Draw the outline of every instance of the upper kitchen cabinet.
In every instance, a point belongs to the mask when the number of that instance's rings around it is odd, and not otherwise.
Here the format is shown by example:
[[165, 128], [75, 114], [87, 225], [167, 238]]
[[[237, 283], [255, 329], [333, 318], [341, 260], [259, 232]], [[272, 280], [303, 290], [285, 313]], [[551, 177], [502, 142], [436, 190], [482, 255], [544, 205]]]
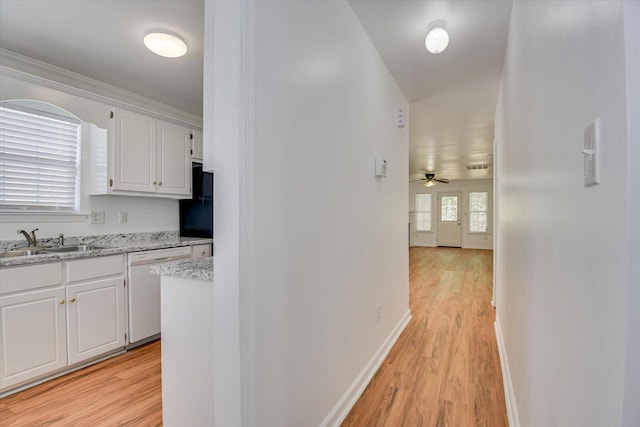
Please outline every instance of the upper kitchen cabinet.
[[109, 136], [105, 139], [93, 138], [91, 151], [92, 165], [94, 169], [91, 194], [133, 195], [176, 198], [188, 198], [191, 194], [191, 155], [192, 133], [188, 128], [121, 109], [114, 109], [112, 113], [112, 122]]
[[203, 159], [203, 133], [199, 131], [193, 131], [192, 150], [192, 160], [196, 162], [202, 163]]
[[192, 134], [190, 130], [180, 126], [160, 121], [157, 121], [156, 170], [156, 191], [162, 194], [191, 196], [191, 177], [192, 173], [191, 162], [191, 142]]

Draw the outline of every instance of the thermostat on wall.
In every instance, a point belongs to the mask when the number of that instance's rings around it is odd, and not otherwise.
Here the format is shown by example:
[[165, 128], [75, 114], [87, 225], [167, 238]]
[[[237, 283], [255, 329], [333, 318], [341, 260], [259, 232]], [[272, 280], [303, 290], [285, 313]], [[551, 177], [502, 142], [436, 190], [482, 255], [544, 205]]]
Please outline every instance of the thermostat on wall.
[[375, 176], [380, 177], [387, 177], [388, 171], [387, 161], [382, 159], [383, 158], [376, 158], [375, 163]]

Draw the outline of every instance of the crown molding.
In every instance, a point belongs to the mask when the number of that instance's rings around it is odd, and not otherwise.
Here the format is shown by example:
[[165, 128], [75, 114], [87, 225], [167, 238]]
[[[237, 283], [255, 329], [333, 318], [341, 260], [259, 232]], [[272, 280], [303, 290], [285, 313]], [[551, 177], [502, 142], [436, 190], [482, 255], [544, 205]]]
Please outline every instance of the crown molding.
[[74, 95], [116, 107], [119, 107], [159, 119], [202, 129], [202, 117], [170, 106], [140, 95], [59, 67], [0, 48], [0, 73], [24, 81], [40, 85], [65, 92]]

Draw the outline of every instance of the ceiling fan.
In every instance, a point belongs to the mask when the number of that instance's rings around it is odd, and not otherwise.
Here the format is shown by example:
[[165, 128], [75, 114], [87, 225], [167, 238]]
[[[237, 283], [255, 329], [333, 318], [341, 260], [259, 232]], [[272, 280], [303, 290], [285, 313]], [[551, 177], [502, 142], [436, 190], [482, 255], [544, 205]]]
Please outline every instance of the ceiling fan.
[[449, 180], [444, 178], [440, 179], [435, 178], [435, 173], [425, 173], [425, 178], [417, 180], [409, 181], [411, 182], [424, 181], [424, 186], [426, 187], [430, 187], [435, 186], [437, 181], [438, 182], [448, 184]]

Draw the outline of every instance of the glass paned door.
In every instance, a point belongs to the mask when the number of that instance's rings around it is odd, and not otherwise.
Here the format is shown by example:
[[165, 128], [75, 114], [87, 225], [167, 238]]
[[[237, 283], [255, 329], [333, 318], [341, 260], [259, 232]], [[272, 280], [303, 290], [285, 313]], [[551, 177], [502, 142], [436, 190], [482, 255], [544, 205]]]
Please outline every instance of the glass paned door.
[[460, 200], [461, 196], [460, 192], [449, 192], [439, 194], [439, 206], [437, 238], [437, 242], [438, 246], [457, 247], [461, 247], [461, 233], [460, 210]]
[[452, 196], [441, 196], [441, 222], [453, 222], [458, 221], [458, 198], [457, 194]]

